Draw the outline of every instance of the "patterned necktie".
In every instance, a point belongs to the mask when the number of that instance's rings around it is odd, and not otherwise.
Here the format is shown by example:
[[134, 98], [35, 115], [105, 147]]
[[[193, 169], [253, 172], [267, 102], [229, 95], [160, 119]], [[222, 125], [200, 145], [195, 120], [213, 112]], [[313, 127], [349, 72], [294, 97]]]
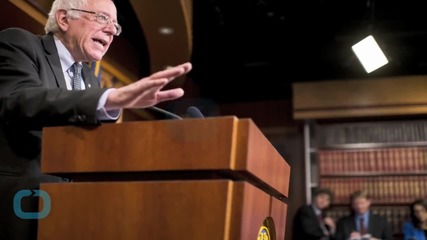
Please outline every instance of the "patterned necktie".
[[72, 65], [71, 70], [73, 73], [72, 80], [71, 85], [72, 83], [72, 89], [75, 90], [80, 90], [82, 89], [81, 85], [82, 81], [82, 74], [81, 76], [82, 65], [76, 62]]
[[364, 219], [363, 217], [359, 219], [360, 225], [360, 234], [363, 235], [367, 233], [366, 228], [364, 223]]

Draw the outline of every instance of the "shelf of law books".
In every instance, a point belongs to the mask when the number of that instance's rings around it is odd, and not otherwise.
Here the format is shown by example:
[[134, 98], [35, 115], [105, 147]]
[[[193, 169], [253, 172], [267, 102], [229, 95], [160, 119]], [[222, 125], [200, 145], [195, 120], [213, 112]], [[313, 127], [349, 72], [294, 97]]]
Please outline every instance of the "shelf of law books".
[[[357, 190], [364, 189], [368, 191], [371, 197], [374, 211], [386, 216], [393, 226], [393, 231], [398, 235], [401, 231], [402, 222], [407, 220], [409, 215], [409, 204], [413, 201], [427, 196], [427, 120], [412, 120], [400, 121], [383, 121], [340, 123], [320, 123], [313, 121], [306, 121], [304, 128], [306, 156], [306, 180], [310, 183], [307, 187], [307, 193], [312, 193], [313, 187], [328, 187], [335, 193], [335, 201], [330, 215], [336, 219], [349, 213], [349, 198], [351, 193]], [[309, 199], [312, 195], [308, 194]]]

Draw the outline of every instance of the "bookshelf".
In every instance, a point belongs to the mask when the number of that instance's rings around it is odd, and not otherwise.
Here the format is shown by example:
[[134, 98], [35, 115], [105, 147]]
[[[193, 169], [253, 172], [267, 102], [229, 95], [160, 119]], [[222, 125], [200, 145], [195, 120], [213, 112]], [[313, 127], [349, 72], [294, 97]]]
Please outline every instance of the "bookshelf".
[[392, 226], [397, 240], [401, 233], [402, 225], [409, 217], [409, 204], [416, 199], [427, 196], [427, 120], [406, 120], [336, 123], [323, 123], [313, 120], [305, 121], [304, 126], [306, 157], [305, 161], [307, 182], [307, 203], [311, 198], [311, 194], [315, 187], [328, 187], [335, 193], [335, 202], [329, 214], [336, 220], [341, 217], [349, 214], [349, 195], [356, 190], [364, 189], [368, 191], [372, 199], [372, 207], [373, 211], [388, 218]]
[[427, 75], [422, 75], [376, 78], [337, 80], [293, 83], [293, 118], [303, 121], [305, 178], [306, 182], [306, 202], [310, 204], [314, 187], [329, 187], [336, 193], [336, 200], [330, 213], [331, 218], [337, 219], [350, 213], [349, 204], [349, 196], [355, 190], [366, 189], [372, 197], [372, 211], [387, 217], [392, 225], [396, 239], [401, 239], [402, 223], [409, 218], [409, 204], [416, 199], [427, 196], [427, 96]]

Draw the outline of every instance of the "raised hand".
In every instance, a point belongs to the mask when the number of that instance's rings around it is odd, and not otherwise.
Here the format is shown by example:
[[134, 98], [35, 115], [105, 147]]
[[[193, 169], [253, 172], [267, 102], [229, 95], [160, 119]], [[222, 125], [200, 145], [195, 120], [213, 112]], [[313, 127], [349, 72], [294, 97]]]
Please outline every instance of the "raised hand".
[[107, 99], [105, 107], [108, 110], [127, 108], [143, 108], [152, 106], [164, 101], [173, 100], [183, 96], [184, 92], [181, 88], [178, 88], [166, 90], [161, 89], [174, 79], [187, 73], [192, 69], [191, 63], [186, 63], [157, 72], [147, 77], [141, 79], [133, 83], [115, 90], [110, 93]]

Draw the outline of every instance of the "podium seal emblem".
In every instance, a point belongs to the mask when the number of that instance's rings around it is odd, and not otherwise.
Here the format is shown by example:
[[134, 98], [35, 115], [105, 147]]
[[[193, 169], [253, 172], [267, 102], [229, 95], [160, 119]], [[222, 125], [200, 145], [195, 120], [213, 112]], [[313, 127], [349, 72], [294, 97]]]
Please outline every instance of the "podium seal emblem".
[[270, 234], [268, 228], [265, 226], [261, 226], [258, 234], [257, 240], [270, 240], [271, 238], [270, 239]]
[[275, 225], [274, 221], [272, 217], [267, 217], [263, 222], [263, 223], [259, 230], [257, 240], [276, 240], [276, 234]]

